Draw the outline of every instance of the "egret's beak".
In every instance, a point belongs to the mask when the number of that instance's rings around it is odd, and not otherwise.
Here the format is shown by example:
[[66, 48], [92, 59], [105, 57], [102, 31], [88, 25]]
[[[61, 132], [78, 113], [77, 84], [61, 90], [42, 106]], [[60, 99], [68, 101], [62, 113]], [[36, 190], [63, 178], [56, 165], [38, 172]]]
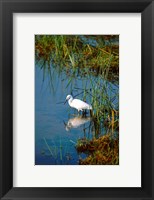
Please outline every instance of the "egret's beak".
[[67, 98], [64, 103], [64, 106], [66, 104], [67, 100]]
[[67, 124], [67, 122], [66, 124], [64, 120], [63, 122], [66, 128]]

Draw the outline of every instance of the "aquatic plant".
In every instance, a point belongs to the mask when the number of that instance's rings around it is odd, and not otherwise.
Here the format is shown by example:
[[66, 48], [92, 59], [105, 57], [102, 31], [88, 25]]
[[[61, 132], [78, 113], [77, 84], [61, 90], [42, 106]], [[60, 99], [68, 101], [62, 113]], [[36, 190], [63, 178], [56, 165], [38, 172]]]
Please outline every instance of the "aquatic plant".
[[76, 147], [77, 151], [80, 153], [84, 153], [88, 156], [84, 159], [80, 159], [79, 162], [80, 165], [118, 165], [119, 163], [119, 139], [117, 138], [113, 138], [109, 133], [108, 135], [102, 136], [97, 139], [95, 138], [89, 141], [89, 140], [82, 139], [78, 140]]
[[[67, 145], [63, 146], [62, 144], [61, 137], [59, 140], [59, 144], [55, 144], [54, 141], [50, 141], [50, 145], [49, 143], [46, 139], [45, 137], [43, 138], [46, 148], [47, 148], [47, 152], [49, 152], [49, 154], [51, 157], [55, 162], [56, 164], [56, 160], [59, 159], [61, 162], [66, 163], [68, 160], [68, 155], [69, 155], [67, 151]], [[45, 151], [42, 151], [43, 154], [45, 154]], [[63, 150], [64, 147], [64, 152]]]
[[[98, 36], [100, 37], [95, 36], [87, 37], [89, 36], [71, 35], [35, 35], [35, 53], [38, 60], [42, 58], [47, 61], [51, 60], [53, 65], [54, 63], [66, 69], [66, 71], [76, 67], [81, 70], [77, 70], [81, 77], [86, 75], [88, 73], [95, 75], [101, 74], [109, 80], [114, 80], [118, 81], [119, 67], [119, 46], [117, 43], [119, 37], [118, 35], [110, 36]], [[98, 45], [94, 44], [98, 39], [99, 41]], [[105, 42], [105, 38], [108, 38], [108, 43]], [[113, 42], [113, 37], [116, 42]], [[87, 70], [83, 70], [85, 68]]]

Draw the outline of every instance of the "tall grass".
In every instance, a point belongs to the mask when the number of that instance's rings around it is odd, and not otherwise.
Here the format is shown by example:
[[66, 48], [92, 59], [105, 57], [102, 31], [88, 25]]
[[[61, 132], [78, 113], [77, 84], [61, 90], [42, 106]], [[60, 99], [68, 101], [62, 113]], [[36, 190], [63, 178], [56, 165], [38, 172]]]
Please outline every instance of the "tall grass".
[[[119, 65], [119, 49], [117, 45], [114, 45], [114, 48], [108, 48], [104, 45], [97, 45], [96, 47], [92, 46], [90, 42], [86, 44], [82, 41], [80, 36], [56, 35], [52, 36], [48, 35], [46, 36], [40, 35], [36, 35], [35, 42], [35, 51], [37, 58], [38, 59], [43, 58], [46, 60], [52, 60], [52, 64], [56, 63], [55, 64], [67, 69], [64, 70], [66, 70], [71, 69], [75, 67], [82, 68], [80, 69], [86, 68], [86, 70], [80, 70], [80, 76], [85, 76], [87, 73], [87, 71], [93, 75], [97, 76], [99, 74], [103, 74], [104, 78], [109, 79], [114, 81], [119, 79], [117, 77], [119, 70], [118, 71]], [[104, 37], [102, 36], [102, 41], [104, 41]], [[119, 37], [114, 35], [115, 39]], [[99, 41], [100, 39], [101, 37], [99, 37]]]

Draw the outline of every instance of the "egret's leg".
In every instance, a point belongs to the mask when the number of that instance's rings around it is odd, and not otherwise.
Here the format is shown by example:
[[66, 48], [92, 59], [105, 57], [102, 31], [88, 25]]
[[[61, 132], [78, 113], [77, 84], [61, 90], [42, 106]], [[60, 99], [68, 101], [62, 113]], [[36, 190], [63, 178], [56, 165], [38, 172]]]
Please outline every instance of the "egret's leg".
[[90, 112], [90, 116], [93, 116], [93, 113], [91, 109]]
[[87, 113], [85, 109], [85, 118]]
[[80, 114], [80, 110], [78, 110], [78, 117]]
[[82, 115], [84, 117], [85, 117], [85, 113], [86, 115], [85, 110], [83, 110]]

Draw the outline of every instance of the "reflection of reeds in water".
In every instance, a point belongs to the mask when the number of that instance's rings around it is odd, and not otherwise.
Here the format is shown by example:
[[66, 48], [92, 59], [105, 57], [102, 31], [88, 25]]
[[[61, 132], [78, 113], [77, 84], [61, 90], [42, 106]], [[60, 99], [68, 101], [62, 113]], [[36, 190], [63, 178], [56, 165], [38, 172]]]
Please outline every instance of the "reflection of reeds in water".
[[[57, 146], [54, 141], [49, 140], [48, 142], [46, 139], [47, 138], [43, 138], [45, 145], [47, 149], [47, 155], [49, 151], [49, 154], [54, 161], [56, 165], [57, 161], [57, 160], [61, 160], [59, 161], [64, 164], [68, 164], [71, 159], [71, 156], [68, 150], [68, 147], [66, 143], [66, 145], [62, 145], [61, 137], [59, 140], [59, 144]], [[43, 153], [44, 154], [45, 154], [44, 150]]]
[[49, 151], [51, 156], [54, 156], [54, 153], [52, 151], [45, 138], [44, 137], [44, 141]]

